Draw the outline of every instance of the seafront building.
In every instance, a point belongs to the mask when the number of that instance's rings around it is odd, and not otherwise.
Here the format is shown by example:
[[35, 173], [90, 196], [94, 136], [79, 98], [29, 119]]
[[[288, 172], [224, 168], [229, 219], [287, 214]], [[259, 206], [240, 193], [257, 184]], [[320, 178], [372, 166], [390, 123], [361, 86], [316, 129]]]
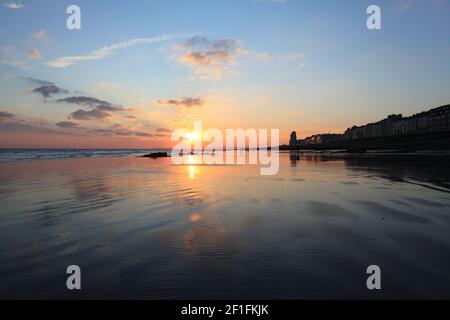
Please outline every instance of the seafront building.
[[348, 129], [342, 134], [317, 134], [298, 141], [296, 132], [291, 132], [290, 146], [312, 145], [328, 143], [341, 140], [351, 140], [393, 136], [418, 134], [450, 131], [450, 105], [446, 105], [403, 118], [402, 114], [393, 114], [384, 119], [374, 123], [370, 123], [362, 126], [354, 126]]

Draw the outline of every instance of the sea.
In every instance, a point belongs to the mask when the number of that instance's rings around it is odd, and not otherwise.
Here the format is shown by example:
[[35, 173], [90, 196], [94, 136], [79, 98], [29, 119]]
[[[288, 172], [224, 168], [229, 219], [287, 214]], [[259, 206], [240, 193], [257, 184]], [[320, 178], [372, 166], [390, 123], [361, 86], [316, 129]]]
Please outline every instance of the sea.
[[0, 149], [0, 163], [5, 162], [11, 162], [29, 160], [63, 159], [80, 158], [116, 157], [137, 156], [141, 156], [149, 153], [167, 151], [162, 149]]

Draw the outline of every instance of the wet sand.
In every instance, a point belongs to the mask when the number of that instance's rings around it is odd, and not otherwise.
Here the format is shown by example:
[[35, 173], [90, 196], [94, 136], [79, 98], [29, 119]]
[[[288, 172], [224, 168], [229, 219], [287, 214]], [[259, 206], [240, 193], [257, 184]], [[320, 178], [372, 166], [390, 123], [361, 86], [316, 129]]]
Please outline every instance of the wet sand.
[[[448, 159], [434, 156], [392, 156], [375, 157], [310, 155], [282, 153], [280, 157], [280, 173], [275, 176], [260, 176], [258, 166], [208, 166], [196, 165], [174, 166], [169, 159], [147, 159], [134, 157], [29, 161], [0, 164], [0, 298], [23, 299], [69, 298], [210, 299], [355, 299], [450, 298], [450, 199]], [[73, 263], [82, 268], [82, 292], [67, 292], [65, 269]], [[378, 264], [382, 271], [382, 291], [371, 292], [366, 289], [366, 267]]]

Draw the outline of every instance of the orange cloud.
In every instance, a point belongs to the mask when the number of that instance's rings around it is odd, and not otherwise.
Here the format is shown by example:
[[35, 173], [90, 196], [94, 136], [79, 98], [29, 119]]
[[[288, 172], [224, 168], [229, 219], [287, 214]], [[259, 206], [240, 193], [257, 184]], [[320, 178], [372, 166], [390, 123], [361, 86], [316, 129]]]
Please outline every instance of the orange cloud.
[[197, 78], [204, 79], [213, 79], [218, 80], [222, 78], [224, 73], [229, 69], [231, 64], [236, 64], [236, 56], [246, 54], [246, 50], [240, 47], [237, 41], [233, 39], [222, 39], [211, 41], [202, 36], [196, 36], [183, 43], [176, 45], [175, 47], [177, 51], [178, 61], [192, 69]]
[[39, 51], [39, 50], [33, 48], [33, 49], [28, 50], [27, 55], [32, 59], [40, 59], [42, 55], [41, 54]]

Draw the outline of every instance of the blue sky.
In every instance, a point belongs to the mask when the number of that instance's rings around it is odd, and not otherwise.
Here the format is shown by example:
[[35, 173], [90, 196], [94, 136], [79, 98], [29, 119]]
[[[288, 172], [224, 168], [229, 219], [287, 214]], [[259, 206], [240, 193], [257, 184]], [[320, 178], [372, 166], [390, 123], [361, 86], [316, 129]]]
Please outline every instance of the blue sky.
[[[280, 128], [284, 140], [292, 130], [297, 130], [300, 136], [321, 132], [339, 132], [352, 125], [378, 120], [390, 113], [402, 113], [407, 115], [450, 102], [450, 3], [446, 0], [348, 1], [241, 0], [237, 1], [59, 1], [42, 0], [22, 2], [3, 2], [0, 11], [0, 85], [0, 111], [13, 115], [0, 129], [9, 142], [0, 146], [36, 146], [40, 143], [57, 147], [72, 146], [107, 147], [111, 144], [129, 147], [167, 145], [167, 131], [191, 124], [194, 119], [202, 119], [207, 127], [228, 128]], [[366, 27], [366, 9], [370, 3], [379, 5], [382, 11], [382, 30], [369, 31]], [[66, 25], [66, 7], [75, 3], [81, 8], [82, 30], [67, 30]], [[94, 104], [67, 103], [64, 97], [94, 97], [115, 107], [92, 113], [97, 108]], [[45, 80], [63, 91], [46, 96], [34, 91], [39, 85], [27, 78]], [[90, 57], [103, 47], [109, 47], [102, 58], [60, 66], [65, 57]], [[43, 137], [34, 143], [30, 139], [30, 134]], [[197, 40], [193, 46], [186, 45], [193, 36]]]

